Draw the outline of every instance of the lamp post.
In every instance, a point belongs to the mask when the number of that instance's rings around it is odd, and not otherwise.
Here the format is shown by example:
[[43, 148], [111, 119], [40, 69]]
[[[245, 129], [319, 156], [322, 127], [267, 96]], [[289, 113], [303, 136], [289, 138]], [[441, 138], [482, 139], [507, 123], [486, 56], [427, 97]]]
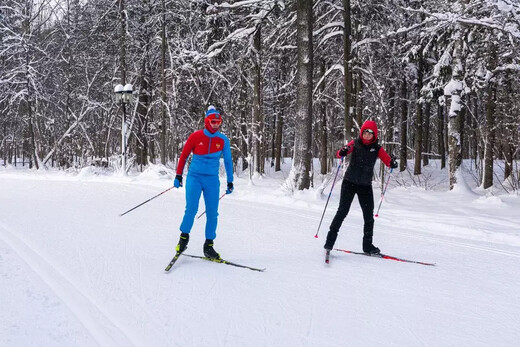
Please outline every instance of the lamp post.
[[121, 142], [122, 162], [122, 171], [123, 175], [126, 175], [126, 165], [127, 167], [126, 158], [127, 154], [126, 153], [127, 148], [126, 139], [126, 131], [127, 133], [126, 124], [126, 104], [128, 104], [132, 101], [133, 91], [133, 87], [131, 84], [127, 84], [124, 86], [120, 84], [115, 86], [114, 91], [116, 98], [116, 102], [121, 104], [123, 113], [122, 120], [121, 136], [122, 140]]

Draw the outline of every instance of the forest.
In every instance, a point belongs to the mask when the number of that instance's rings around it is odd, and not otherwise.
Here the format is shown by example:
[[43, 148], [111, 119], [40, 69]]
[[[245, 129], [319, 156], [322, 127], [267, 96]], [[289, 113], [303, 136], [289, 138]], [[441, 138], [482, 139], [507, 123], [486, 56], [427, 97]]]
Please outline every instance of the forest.
[[[264, 174], [266, 164], [279, 171], [284, 158], [293, 158], [290, 179], [299, 191], [313, 186], [316, 176], [334, 172], [334, 155], [338, 148], [359, 135], [360, 125], [367, 119], [375, 120], [379, 128], [379, 143], [401, 163], [398, 169], [418, 176], [431, 160], [439, 160], [453, 188], [463, 160], [470, 159], [477, 169], [483, 189], [505, 181], [515, 190], [520, 190], [520, 5], [517, 0], [246, 0], [3, 0], [0, 6], [0, 164], [33, 168], [69, 170], [94, 165], [117, 171], [143, 170], [150, 163], [174, 167], [188, 134], [203, 127], [204, 113], [209, 105], [215, 105], [223, 115], [222, 132], [230, 138], [236, 171]], [[132, 86], [132, 100], [120, 101], [114, 92], [116, 85]], [[313, 169], [313, 158], [319, 159], [319, 169]]]

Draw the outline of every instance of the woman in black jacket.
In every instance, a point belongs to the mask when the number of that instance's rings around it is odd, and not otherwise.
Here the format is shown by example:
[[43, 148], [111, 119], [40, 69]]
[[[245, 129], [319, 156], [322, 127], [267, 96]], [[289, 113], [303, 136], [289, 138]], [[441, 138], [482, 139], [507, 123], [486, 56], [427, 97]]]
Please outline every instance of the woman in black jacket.
[[368, 120], [362, 125], [359, 138], [351, 141], [337, 152], [336, 157], [341, 158], [351, 153], [350, 163], [346, 172], [342, 183], [339, 207], [329, 229], [326, 242], [324, 248], [328, 250], [332, 249], [337, 238], [339, 230], [344, 219], [346, 218], [355, 195], [357, 194], [360, 205], [362, 209], [364, 221], [363, 252], [371, 254], [376, 254], [380, 253], [380, 249], [373, 245], [373, 234], [374, 220], [373, 216], [374, 204], [372, 185], [373, 170], [377, 159], [380, 158], [387, 167], [396, 168], [398, 165], [378, 143], [378, 131], [376, 122]]

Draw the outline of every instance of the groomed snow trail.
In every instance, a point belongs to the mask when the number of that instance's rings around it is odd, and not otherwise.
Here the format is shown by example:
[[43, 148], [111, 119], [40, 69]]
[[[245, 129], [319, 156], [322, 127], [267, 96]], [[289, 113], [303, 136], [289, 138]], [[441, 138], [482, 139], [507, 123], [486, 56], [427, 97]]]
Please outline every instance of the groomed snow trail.
[[[121, 328], [112, 320], [104, 309], [100, 307], [81, 290], [72, 283], [49, 262], [16, 236], [17, 232], [0, 223], [0, 240], [4, 241], [28, 266], [28, 268], [42, 280], [70, 310], [78, 320], [86, 329], [99, 345], [104, 346], [132, 346], [133, 344]], [[77, 259], [71, 259], [74, 263]]]
[[[0, 328], [0, 344], [10, 346], [37, 344], [42, 340], [46, 346], [72, 345], [145, 346], [283, 346], [364, 346], [384, 343], [388, 346], [437, 346], [441, 345], [512, 346], [520, 339], [519, 261], [520, 249], [514, 241], [520, 238], [520, 227], [513, 225], [512, 215], [520, 206], [517, 198], [479, 208], [481, 203], [470, 203], [456, 211], [447, 207], [468, 198], [427, 192], [410, 194], [407, 190], [391, 190], [375, 226], [375, 243], [387, 254], [408, 259], [437, 263], [436, 268], [333, 252], [330, 266], [323, 263], [323, 247], [327, 230], [338, 203], [338, 196], [333, 194], [318, 240], [314, 237], [325, 200], [299, 201], [295, 198], [263, 198], [257, 189], [237, 179], [235, 192], [221, 200], [216, 250], [231, 261], [268, 269], [264, 274], [183, 256], [168, 275], [163, 270], [173, 255], [184, 207], [184, 190], [174, 190], [121, 218], [119, 214], [165, 189], [170, 182], [81, 181], [56, 177], [8, 177], [0, 175], [0, 185], [7, 194], [0, 195], [0, 273], [4, 283], [17, 293], [33, 293], [27, 297], [19, 294], [4, 304], [13, 318], [8, 328]], [[362, 217], [356, 201], [341, 230], [336, 246], [357, 251], [361, 249]], [[195, 221], [188, 247], [189, 254], [202, 255], [205, 218]], [[39, 315], [26, 320], [16, 309], [37, 306]], [[470, 232], [470, 218], [478, 213], [478, 231]], [[31, 333], [31, 324], [35, 324], [44, 331]], [[500, 237], [493, 237], [493, 229], [501, 226]]]

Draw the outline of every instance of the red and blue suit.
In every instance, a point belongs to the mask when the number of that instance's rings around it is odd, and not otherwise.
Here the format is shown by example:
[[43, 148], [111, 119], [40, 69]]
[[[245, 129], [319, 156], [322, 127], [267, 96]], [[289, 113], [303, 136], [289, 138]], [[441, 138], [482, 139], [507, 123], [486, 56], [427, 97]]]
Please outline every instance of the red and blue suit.
[[233, 168], [230, 145], [229, 139], [223, 134], [212, 129], [206, 121], [206, 128], [192, 133], [188, 138], [186, 143], [183, 148], [178, 164], [176, 174], [182, 175], [186, 161], [191, 153], [193, 155], [187, 175], [185, 187], [186, 195], [186, 206], [185, 213], [180, 228], [181, 232], [188, 233], [191, 231], [198, 208], [201, 192], [204, 197], [207, 218], [205, 232], [206, 239], [213, 240], [216, 236], [220, 184], [219, 177], [220, 159], [223, 155], [228, 184], [233, 182]]

